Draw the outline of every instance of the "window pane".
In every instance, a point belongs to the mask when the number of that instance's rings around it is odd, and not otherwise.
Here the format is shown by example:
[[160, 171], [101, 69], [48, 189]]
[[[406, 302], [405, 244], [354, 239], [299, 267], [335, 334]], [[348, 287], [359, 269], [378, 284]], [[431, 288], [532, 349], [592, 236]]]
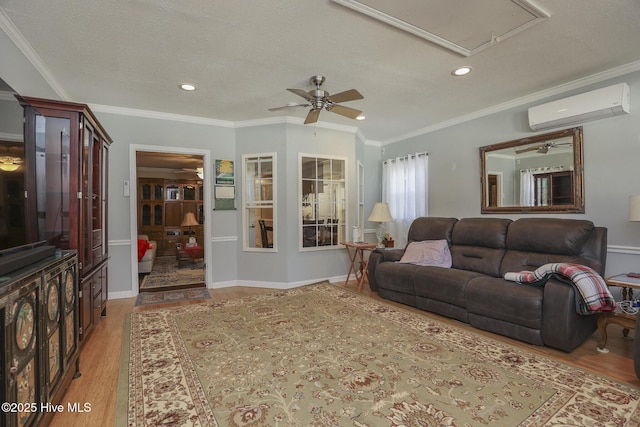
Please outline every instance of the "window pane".
[[302, 157], [302, 179], [315, 179], [317, 175], [316, 174], [316, 158]]
[[244, 207], [245, 211], [244, 218], [245, 249], [274, 248], [274, 234], [275, 228], [274, 207], [274, 177], [275, 159], [271, 156], [257, 156], [253, 157], [244, 157], [244, 164]]
[[[301, 186], [302, 190], [301, 197], [302, 227], [302, 248], [334, 246], [345, 240], [346, 221], [345, 186], [345, 161], [340, 159], [301, 157]], [[316, 171], [314, 175], [311, 171]]]
[[248, 222], [247, 226], [248, 246], [252, 248], [273, 248], [273, 233], [274, 229], [273, 224], [273, 208], [247, 208], [247, 214]]

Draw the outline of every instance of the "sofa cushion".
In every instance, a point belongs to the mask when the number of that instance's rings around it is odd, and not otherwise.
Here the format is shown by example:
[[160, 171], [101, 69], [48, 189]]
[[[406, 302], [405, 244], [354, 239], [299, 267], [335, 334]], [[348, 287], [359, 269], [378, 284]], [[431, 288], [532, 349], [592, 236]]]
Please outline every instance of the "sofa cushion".
[[414, 278], [415, 284], [414, 284], [416, 296], [423, 297], [456, 305], [462, 307], [466, 307], [465, 298], [465, 288], [468, 282], [473, 278], [481, 276], [481, 274], [475, 272], [453, 269], [445, 269], [427, 266], [416, 269]]
[[378, 265], [375, 272], [375, 278], [379, 289], [382, 288], [408, 294], [415, 295], [414, 282], [414, 276], [417, 269], [423, 267], [411, 264], [402, 264], [395, 262], [383, 262]]
[[510, 219], [490, 218], [466, 218], [458, 221], [455, 225], [452, 235], [452, 243], [457, 245], [476, 246], [497, 249], [506, 249], [507, 231], [512, 223]]
[[407, 247], [399, 263], [407, 263], [425, 266], [433, 266], [446, 268], [450, 268], [452, 263], [450, 250], [449, 249], [447, 240], [444, 239], [440, 240], [431, 240], [416, 242], [410, 242]]
[[576, 256], [580, 254], [595, 226], [591, 221], [583, 220], [548, 218], [522, 218], [513, 222], [510, 227], [506, 243], [509, 250], [514, 250], [528, 252], [548, 253], [561, 255]]
[[543, 303], [544, 288], [518, 284], [499, 278], [480, 276], [469, 280], [465, 288], [465, 298], [468, 312], [480, 315], [488, 318], [495, 319], [534, 329], [541, 329], [543, 313], [542, 309]]
[[452, 235], [452, 244], [451, 248], [453, 268], [477, 272], [496, 277], [500, 277], [500, 267], [505, 251], [507, 231], [512, 221], [508, 219], [488, 218], [470, 218], [459, 220], [455, 225]]
[[445, 239], [450, 242], [453, 228], [458, 220], [454, 218], [428, 217], [421, 217], [414, 220], [408, 232], [408, 242], [416, 241], [435, 240]]

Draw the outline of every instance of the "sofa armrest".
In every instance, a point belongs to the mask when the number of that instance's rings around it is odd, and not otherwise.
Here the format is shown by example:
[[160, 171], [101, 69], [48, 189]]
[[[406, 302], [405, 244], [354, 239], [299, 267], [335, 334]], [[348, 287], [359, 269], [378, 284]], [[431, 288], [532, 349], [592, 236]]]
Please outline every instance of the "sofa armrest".
[[373, 252], [380, 254], [382, 258], [382, 262], [394, 262], [399, 261], [402, 257], [405, 251], [404, 249], [387, 249], [377, 248]]
[[576, 308], [576, 291], [572, 285], [555, 279], [551, 279], [545, 283], [544, 292], [542, 336], [545, 345], [557, 348], [570, 352], [587, 339], [597, 329], [597, 314], [587, 315], [578, 314]]
[[377, 248], [370, 254], [368, 266], [368, 276], [369, 286], [372, 291], [377, 291], [378, 288], [375, 276], [375, 271], [378, 265], [383, 262], [394, 262], [399, 261], [404, 253], [404, 249], [383, 249]]

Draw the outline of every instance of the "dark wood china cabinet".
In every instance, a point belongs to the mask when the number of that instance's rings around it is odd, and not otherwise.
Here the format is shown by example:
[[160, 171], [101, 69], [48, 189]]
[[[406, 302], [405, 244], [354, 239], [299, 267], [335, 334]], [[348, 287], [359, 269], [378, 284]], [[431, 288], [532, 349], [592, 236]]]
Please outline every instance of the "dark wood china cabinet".
[[112, 140], [88, 107], [83, 104], [27, 97], [20, 97], [26, 115], [24, 128], [26, 167], [36, 173], [27, 175], [25, 185], [26, 191], [27, 231], [29, 241], [46, 241], [57, 248], [77, 251], [80, 282], [79, 306], [80, 338], [84, 340], [106, 312], [108, 284], [107, 265], [108, 258], [107, 197], [109, 148]]

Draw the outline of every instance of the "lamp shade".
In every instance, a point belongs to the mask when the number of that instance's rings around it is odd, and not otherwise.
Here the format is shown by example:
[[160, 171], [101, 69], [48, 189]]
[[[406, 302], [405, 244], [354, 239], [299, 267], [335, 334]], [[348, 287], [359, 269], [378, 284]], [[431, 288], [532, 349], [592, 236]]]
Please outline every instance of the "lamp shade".
[[195, 226], [199, 225], [195, 217], [193, 212], [187, 212], [184, 216], [182, 223], [179, 225], [184, 227], [187, 226]]
[[393, 221], [389, 210], [388, 203], [380, 202], [376, 202], [372, 211], [369, 217], [368, 216], [368, 221], [373, 222], [389, 222]]
[[640, 221], [640, 195], [629, 196], [629, 221]]

